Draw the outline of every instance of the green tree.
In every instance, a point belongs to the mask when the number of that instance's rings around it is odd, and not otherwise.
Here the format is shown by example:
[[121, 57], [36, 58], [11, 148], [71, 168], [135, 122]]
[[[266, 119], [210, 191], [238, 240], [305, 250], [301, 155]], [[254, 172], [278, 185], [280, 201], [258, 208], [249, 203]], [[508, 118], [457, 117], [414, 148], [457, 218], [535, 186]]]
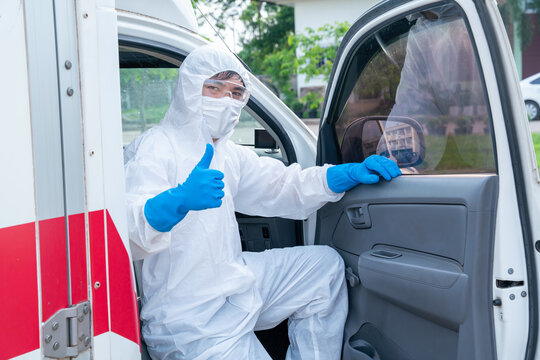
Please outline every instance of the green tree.
[[294, 36], [294, 42], [300, 53], [298, 61], [299, 67], [299, 73], [306, 75], [306, 80], [308, 81], [315, 76], [322, 75], [326, 82], [330, 75], [337, 50], [345, 34], [350, 27], [349, 22], [337, 22], [333, 25], [327, 24], [315, 30], [309, 27], [304, 30], [304, 33], [298, 34]]
[[[328, 80], [337, 51], [338, 46], [349, 27], [347, 22], [325, 25], [317, 29], [306, 28], [303, 34], [294, 34], [294, 7], [278, 5], [271, 2], [251, 0], [192, 0], [195, 8], [198, 4], [203, 3], [212, 9], [212, 14], [205, 16], [214, 20], [214, 26], [218, 29], [224, 29], [231, 26], [229, 19], [233, 17], [242, 23], [245, 28], [244, 34], [240, 36], [242, 48], [238, 55], [250, 68], [253, 73], [261, 77], [271, 88], [275, 89], [282, 100], [297, 113], [306, 110], [319, 109], [323, 98], [323, 94], [310, 93], [299, 99], [293, 81], [297, 73], [304, 74], [308, 80], [315, 76], [322, 75], [324, 79]], [[242, 9], [239, 15], [237, 9]]]
[[[265, 1], [245, 0], [192, 0], [195, 8], [202, 3], [212, 9], [212, 14], [206, 14], [206, 18], [212, 21], [217, 31], [231, 27], [233, 21], [240, 21], [245, 29], [240, 38], [242, 49], [238, 55], [250, 68], [253, 73], [259, 76], [289, 105], [296, 101], [296, 91], [292, 86], [291, 81], [295, 74], [297, 65], [294, 45], [287, 40], [294, 34], [294, 7], [284, 6]], [[231, 14], [235, 14], [231, 20]], [[239, 13], [237, 9], [242, 9]]]
[[296, 91], [293, 87], [291, 81], [295, 74], [297, 65], [294, 45], [287, 40], [294, 34], [294, 8], [261, 1], [250, 1], [240, 17], [246, 29], [245, 33], [241, 38], [243, 48], [239, 53], [239, 57], [243, 59], [255, 74], [262, 75], [262, 79], [272, 88], [276, 90], [281, 99], [290, 107], [296, 100]]
[[[339, 45], [343, 37], [350, 26], [347, 22], [338, 22], [334, 25], [327, 24], [315, 30], [307, 27], [304, 34], [295, 34], [290, 30], [283, 45], [269, 48], [259, 57], [258, 64], [260, 64], [259, 73], [270, 77], [270, 82], [278, 88], [281, 97], [288, 106], [298, 113], [311, 110], [319, 110], [325, 94], [319, 93], [309, 93], [299, 99], [295, 89], [292, 85], [292, 80], [296, 74], [305, 74], [308, 81], [314, 77], [322, 75], [324, 80], [328, 80]], [[247, 58], [249, 47], [245, 47]]]
[[[498, 5], [503, 21], [506, 26], [510, 41], [513, 45], [513, 47], [518, 46], [522, 49], [527, 47], [532, 39], [533, 31], [533, 24], [531, 19], [524, 12], [525, 6], [527, 2], [527, 9], [538, 15], [537, 20], [537, 28], [540, 33], [540, 0], [499, 0]], [[513, 35], [514, 31], [518, 31], [521, 39], [521, 44], [513, 44]]]
[[271, 3], [258, 1], [250, 1], [249, 5], [245, 8], [240, 17], [246, 29], [244, 34], [241, 39], [243, 49], [239, 52], [239, 56], [248, 64], [254, 73], [259, 74], [264, 74], [266, 69], [264, 62], [267, 56], [282, 51], [290, 50], [291, 46], [288, 41], [288, 37], [294, 33], [294, 8], [287, 6], [282, 6]]
[[[334, 25], [326, 24], [316, 30], [308, 27], [301, 33], [290, 37], [289, 40], [297, 50], [298, 56], [298, 73], [306, 75], [307, 82], [315, 76], [321, 76], [326, 83], [329, 78], [337, 52], [339, 46], [345, 34], [350, 27], [349, 22], [336, 22]], [[304, 110], [319, 110], [324, 99], [324, 94], [319, 92], [311, 92], [298, 99], [304, 106]]]
[[201, 3], [212, 9], [211, 13], [204, 14], [204, 16], [199, 13], [198, 21], [200, 25], [206, 21], [205, 17], [213, 19], [212, 27], [213, 26], [221, 30], [228, 28], [231, 25], [226, 21], [233, 17], [238, 17], [239, 15], [237, 9], [243, 7], [248, 0], [191, 0], [193, 7], [197, 14], [198, 7]]

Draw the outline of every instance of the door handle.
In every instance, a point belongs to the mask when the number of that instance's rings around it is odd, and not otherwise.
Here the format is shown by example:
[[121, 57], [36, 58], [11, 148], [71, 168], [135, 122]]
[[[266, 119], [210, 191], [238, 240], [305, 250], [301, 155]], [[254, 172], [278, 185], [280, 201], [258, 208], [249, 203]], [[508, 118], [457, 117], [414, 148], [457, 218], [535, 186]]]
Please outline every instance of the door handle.
[[346, 208], [345, 211], [349, 220], [349, 221], [354, 228], [359, 229], [371, 228], [371, 219], [369, 213], [369, 204], [359, 204]]

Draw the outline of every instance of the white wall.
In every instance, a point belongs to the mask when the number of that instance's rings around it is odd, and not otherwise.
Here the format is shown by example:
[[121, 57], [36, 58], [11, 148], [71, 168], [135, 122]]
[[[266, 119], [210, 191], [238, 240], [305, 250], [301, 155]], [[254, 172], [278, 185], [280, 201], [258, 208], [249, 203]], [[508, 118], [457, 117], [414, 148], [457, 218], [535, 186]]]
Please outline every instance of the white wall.
[[[293, 4], [295, 9], [295, 30], [297, 34], [303, 32], [306, 27], [310, 27], [316, 29], [326, 24], [334, 24], [336, 21], [341, 22], [346, 21], [352, 25], [358, 17], [374, 5], [380, 1], [377, 0], [298, 0], [294, 1], [275, 1], [278, 3], [284, 3]], [[311, 79], [308, 84], [305, 79], [305, 75], [298, 75], [297, 89], [300, 94], [301, 87], [326, 85], [326, 82], [320, 77]]]

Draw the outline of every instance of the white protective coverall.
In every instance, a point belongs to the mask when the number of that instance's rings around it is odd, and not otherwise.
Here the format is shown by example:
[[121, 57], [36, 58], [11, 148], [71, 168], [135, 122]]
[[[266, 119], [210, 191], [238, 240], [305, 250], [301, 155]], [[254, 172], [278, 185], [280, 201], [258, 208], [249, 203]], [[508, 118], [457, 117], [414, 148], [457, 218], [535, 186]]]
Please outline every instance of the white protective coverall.
[[329, 201], [338, 201], [343, 195], [332, 193], [326, 182], [326, 167], [314, 167], [303, 170], [297, 163], [287, 167], [280, 161], [266, 157], [259, 158], [253, 151], [227, 140], [230, 134], [215, 143], [215, 152], [210, 168], [224, 172], [225, 193], [221, 207], [199, 211], [191, 211], [168, 233], [157, 232], [147, 223], [143, 210], [146, 201], [161, 192], [184, 182], [205, 151], [206, 144], [212, 142], [201, 114], [202, 88], [204, 81], [220, 71], [231, 70], [239, 74], [249, 90], [250, 84], [248, 73], [234, 55], [214, 45], [206, 45], [192, 52], [181, 65], [174, 98], [162, 122], [144, 133], [125, 149], [125, 166], [129, 232], [133, 259], [142, 259], [143, 305], [140, 318], [144, 321], [142, 333], [153, 359], [270, 359], [252, 330], [269, 329], [289, 317], [289, 337], [291, 342], [286, 359], [338, 359], [341, 353], [343, 328], [348, 308], [342, 258], [332, 249], [324, 246], [313, 246], [268, 250], [262, 253], [242, 253], [235, 211], [250, 215], [304, 219]]

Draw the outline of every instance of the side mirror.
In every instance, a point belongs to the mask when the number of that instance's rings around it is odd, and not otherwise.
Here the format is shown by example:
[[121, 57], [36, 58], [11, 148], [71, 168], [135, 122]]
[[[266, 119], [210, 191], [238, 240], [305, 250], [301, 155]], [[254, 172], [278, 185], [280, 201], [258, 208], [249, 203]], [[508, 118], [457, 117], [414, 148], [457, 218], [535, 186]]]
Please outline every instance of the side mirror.
[[425, 156], [425, 139], [421, 125], [415, 120], [411, 118], [398, 116], [386, 117], [388, 116], [372, 116], [357, 119], [350, 123], [345, 131], [341, 147], [342, 159], [344, 163], [349, 162], [361, 162], [371, 155], [375, 154], [387, 157], [396, 161], [399, 167], [411, 167], [416, 166], [422, 163]]
[[266, 129], [254, 129], [254, 134], [255, 143], [254, 147], [258, 149], [268, 149], [267, 152], [269, 153], [273, 153], [277, 152], [278, 147], [276, 141]]

